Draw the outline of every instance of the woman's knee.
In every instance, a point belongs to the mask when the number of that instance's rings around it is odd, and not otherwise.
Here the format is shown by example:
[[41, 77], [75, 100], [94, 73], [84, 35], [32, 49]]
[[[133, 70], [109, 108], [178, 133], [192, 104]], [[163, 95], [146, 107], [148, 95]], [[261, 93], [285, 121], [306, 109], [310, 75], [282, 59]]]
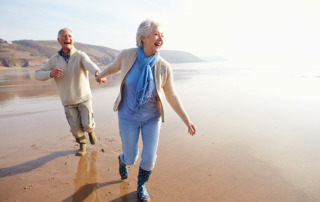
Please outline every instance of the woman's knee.
[[142, 159], [141, 164], [140, 162], [140, 167], [145, 170], [150, 171], [154, 168], [156, 161], [157, 156], [155, 156], [151, 158], [146, 158]]
[[126, 162], [123, 162], [127, 165], [130, 165], [135, 164], [138, 159], [138, 157], [139, 153], [137, 152], [134, 153], [124, 154], [124, 161]]

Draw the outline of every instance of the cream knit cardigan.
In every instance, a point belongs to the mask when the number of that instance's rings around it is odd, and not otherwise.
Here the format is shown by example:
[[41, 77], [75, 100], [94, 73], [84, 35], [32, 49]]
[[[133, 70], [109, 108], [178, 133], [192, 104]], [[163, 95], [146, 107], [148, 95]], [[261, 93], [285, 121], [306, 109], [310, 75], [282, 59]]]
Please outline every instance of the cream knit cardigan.
[[[188, 116], [184, 109], [174, 88], [174, 84], [173, 80], [172, 71], [169, 63], [160, 57], [160, 59], [156, 65], [154, 71], [156, 90], [158, 94], [160, 103], [160, 110], [162, 116], [162, 120], [164, 123], [164, 112], [162, 102], [162, 91], [163, 91], [168, 102], [174, 110], [186, 124], [190, 121]], [[113, 62], [113, 63], [109, 65], [99, 74], [98, 78], [103, 78], [110, 75], [114, 74], [120, 71], [122, 82], [120, 88], [120, 92], [115, 102], [113, 110], [117, 111], [122, 98], [122, 87], [126, 78], [127, 74], [132, 67], [137, 57], [137, 48], [133, 48], [129, 49], [126, 49], [120, 52], [119, 54]]]
[[50, 79], [50, 74], [53, 69], [58, 68], [63, 68], [63, 76], [54, 78], [57, 86], [61, 101], [64, 106], [66, 105], [77, 104], [86, 101], [92, 97], [91, 89], [90, 88], [88, 70], [95, 75], [95, 72], [100, 70], [90, 59], [86, 53], [80, 51], [73, 47], [70, 51], [70, 56], [68, 64], [64, 58], [57, 53], [50, 58], [40, 69], [36, 70], [35, 75], [35, 79], [42, 81]]

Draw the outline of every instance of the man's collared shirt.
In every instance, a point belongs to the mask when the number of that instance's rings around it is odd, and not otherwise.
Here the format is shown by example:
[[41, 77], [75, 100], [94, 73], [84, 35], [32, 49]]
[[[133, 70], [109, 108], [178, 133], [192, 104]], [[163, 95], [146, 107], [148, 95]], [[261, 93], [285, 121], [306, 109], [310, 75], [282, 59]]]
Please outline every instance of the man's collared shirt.
[[70, 51], [66, 56], [63, 51], [64, 50], [61, 50], [57, 53], [59, 53], [59, 55], [63, 57], [67, 63], [68, 63], [70, 56]]

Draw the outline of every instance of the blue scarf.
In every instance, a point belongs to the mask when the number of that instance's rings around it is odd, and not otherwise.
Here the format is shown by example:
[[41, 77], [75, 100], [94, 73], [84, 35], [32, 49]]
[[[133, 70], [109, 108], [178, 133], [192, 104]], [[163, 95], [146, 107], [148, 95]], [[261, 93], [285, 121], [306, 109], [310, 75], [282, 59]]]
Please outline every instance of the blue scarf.
[[139, 47], [137, 50], [137, 58], [139, 63], [139, 67], [141, 71], [142, 71], [138, 81], [135, 98], [136, 102], [135, 107], [135, 111], [139, 110], [141, 106], [151, 101], [153, 88], [154, 88], [154, 80], [152, 72], [152, 67], [154, 67], [159, 60], [160, 56], [159, 57], [159, 53], [153, 55], [149, 57], [146, 57], [142, 48]]

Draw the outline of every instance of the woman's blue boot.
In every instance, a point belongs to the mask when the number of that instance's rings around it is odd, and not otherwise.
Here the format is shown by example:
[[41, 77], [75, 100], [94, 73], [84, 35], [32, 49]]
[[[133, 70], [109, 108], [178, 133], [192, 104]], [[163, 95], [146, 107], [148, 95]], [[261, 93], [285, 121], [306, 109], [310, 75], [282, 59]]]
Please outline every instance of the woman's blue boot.
[[128, 170], [126, 165], [120, 160], [120, 156], [118, 157], [119, 163], [119, 173], [121, 177], [122, 181], [124, 179], [127, 179], [128, 175]]
[[145, 186], [145, 183], [148, 181], [152, 171], [146, 171], [140, 168], [139, 167], [138, 184], [137, 190], [138, 194], [138, 199], [139, 197], [140, 201], [146, 202], [151, 201], [150, 197]]

